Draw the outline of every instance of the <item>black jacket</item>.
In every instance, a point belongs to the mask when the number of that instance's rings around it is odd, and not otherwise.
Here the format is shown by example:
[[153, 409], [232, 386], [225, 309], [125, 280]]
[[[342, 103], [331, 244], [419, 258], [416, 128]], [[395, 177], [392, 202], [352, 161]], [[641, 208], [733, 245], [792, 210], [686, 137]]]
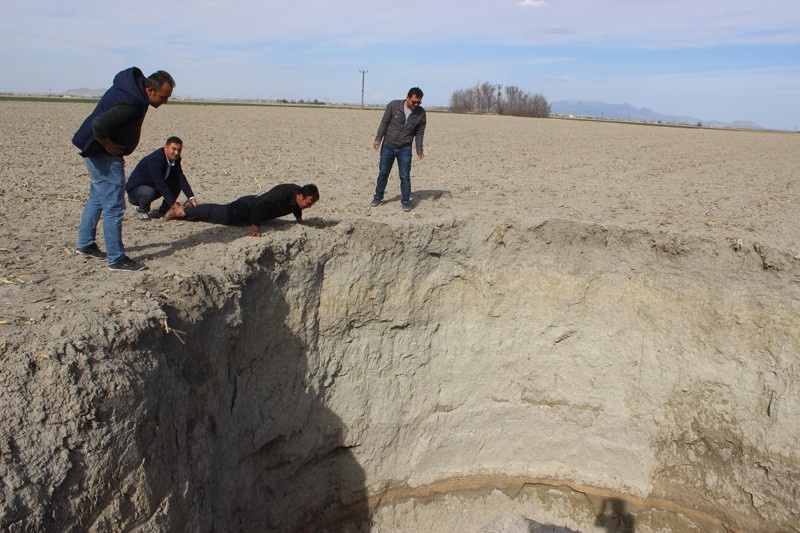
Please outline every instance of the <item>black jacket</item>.
[[405, 99], [391, 101], [387, 106], [378, 129], [375, 140], [385, 142], [397, 148], [411, 146], [413, 139], [415, 142], [417, 155], [423, 155], [423, 140], [426, 124], [426, 113], [422, 106], [416, 106], [406, 120], [404, 109]]
[[297, 204], [296, 199], [296, 195], [301, 193], [302, 189], [300, 186], [293, 184], [282, 184], [276, 186], [267, 192], [256, 198], [251, 205], [250, 216], [250, 221], [252, 225], [260, 226], [261, 222], [293, 213], [297, 220], [302, 220], [302, 210]]

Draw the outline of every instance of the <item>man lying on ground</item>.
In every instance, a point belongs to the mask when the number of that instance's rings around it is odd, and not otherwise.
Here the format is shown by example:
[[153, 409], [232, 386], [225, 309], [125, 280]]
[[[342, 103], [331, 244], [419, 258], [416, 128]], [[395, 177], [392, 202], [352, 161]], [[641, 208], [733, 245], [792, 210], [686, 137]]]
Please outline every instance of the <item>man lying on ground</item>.
[[228, 204], [200, 204], [193, 207], [183, 207], [183, 217], [178, 210], [170, 208], [163, 217], [165, 221], [181, 218], [190, 221], [199, 221], [227, 225], [251, 225], [251, 229], [245, 236], [261, 236], [260, 227], [262, 222], [290, 214], [294, 214], [297, 222], [303, 224], [302, 211], [314, 205], [319, 200], [319, 191], [315, 184], [309, 184], [302, 187], [294, 184], [282, 184], [276, 186], [267, 192], [259, 196], [253, 195], [244, 196]]

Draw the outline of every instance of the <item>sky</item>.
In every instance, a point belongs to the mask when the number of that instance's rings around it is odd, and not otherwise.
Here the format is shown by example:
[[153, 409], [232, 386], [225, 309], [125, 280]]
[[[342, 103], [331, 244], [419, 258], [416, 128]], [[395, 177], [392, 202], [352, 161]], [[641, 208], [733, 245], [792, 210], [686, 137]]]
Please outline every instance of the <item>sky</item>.
[[380, 105], [405, 96], [411, 86], [424, 90], [424, 106], [447, 106], [452, 92], [483, 82], [514, 86], [531, 93], [541, 93], [548, 101], [581, 100], [646, 107], [663, 114], [688, 116], [705, 121], [751, 121], [770, 129], [800, 131], [800, 0], [407, 0], [402, 2], [307, 0], [174, 0], [168, 3], [123, 3], [89, 0], [0, 0], [0, 92], [57, 93], [76, 88], [107, 89], [117, 71], [136, 65], [147, 74], [163, 68], [176, 79], [175, 96], [187, 98], [305, 99], [333, 103], [361, 103], [363, 78], [365, 103]]

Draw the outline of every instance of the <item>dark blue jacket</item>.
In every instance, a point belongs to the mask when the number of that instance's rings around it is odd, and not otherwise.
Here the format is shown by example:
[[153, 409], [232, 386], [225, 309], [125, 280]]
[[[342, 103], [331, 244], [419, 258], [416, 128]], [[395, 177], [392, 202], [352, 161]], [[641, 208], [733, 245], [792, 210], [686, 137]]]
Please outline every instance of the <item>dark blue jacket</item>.
[[169, 187], [177, 182], [188, 199], [194, 196], [191, 188], [182, 170], [180, 157], [176, 161], [174, 166], [170, 167], [163, 146], [141, 159], [128, 178], [125, 189], [129, 192], [140, 186], [145, 185], [156, 188], [169, 206], [173, 205], [177, 199], [171, 191], [179, 189], [176, 187]]
[[84, 121], [71, 140], [81, 151], [81, 155], [85, 157], [106, 152], [97, 139], [104, 139], [108, 138], [124, 147], [123, 155], [128, 155], [134, 151], [138, 144], [144, 119], [150, 104], [150, 100], [144, 88], [145, 77], [139, 68], [132, 67], [118, 73], [115, 77], [111, 88], [106, 91], [93, 111]]

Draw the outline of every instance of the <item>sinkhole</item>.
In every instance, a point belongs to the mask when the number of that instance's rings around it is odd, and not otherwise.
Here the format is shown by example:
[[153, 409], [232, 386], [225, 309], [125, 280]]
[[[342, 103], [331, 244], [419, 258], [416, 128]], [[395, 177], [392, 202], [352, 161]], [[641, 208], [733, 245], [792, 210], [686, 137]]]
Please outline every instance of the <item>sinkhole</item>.
[[797, 393], [790, 384], [797, 374], [799, 292], [778, 273], [765, 270], [759, 253], [675, 236], [550, 220], [537, 226], [509, 222], [467, 230], [460, 224], [393, 227], [379, 224], [341, 225], [263, 250], [239, 281], [221, 276], [180, 280], [183, 303], [169, 311], [172, 323], [188, 332], [185, 347], [161, 339], [162, 375], [145, 419], [158, 412], [158, 426], [140, 430], [153, 488], [164, 523], [200, 530], [477, 531], [505, 515], [582, 531], [712, 531], [797, 530]]

